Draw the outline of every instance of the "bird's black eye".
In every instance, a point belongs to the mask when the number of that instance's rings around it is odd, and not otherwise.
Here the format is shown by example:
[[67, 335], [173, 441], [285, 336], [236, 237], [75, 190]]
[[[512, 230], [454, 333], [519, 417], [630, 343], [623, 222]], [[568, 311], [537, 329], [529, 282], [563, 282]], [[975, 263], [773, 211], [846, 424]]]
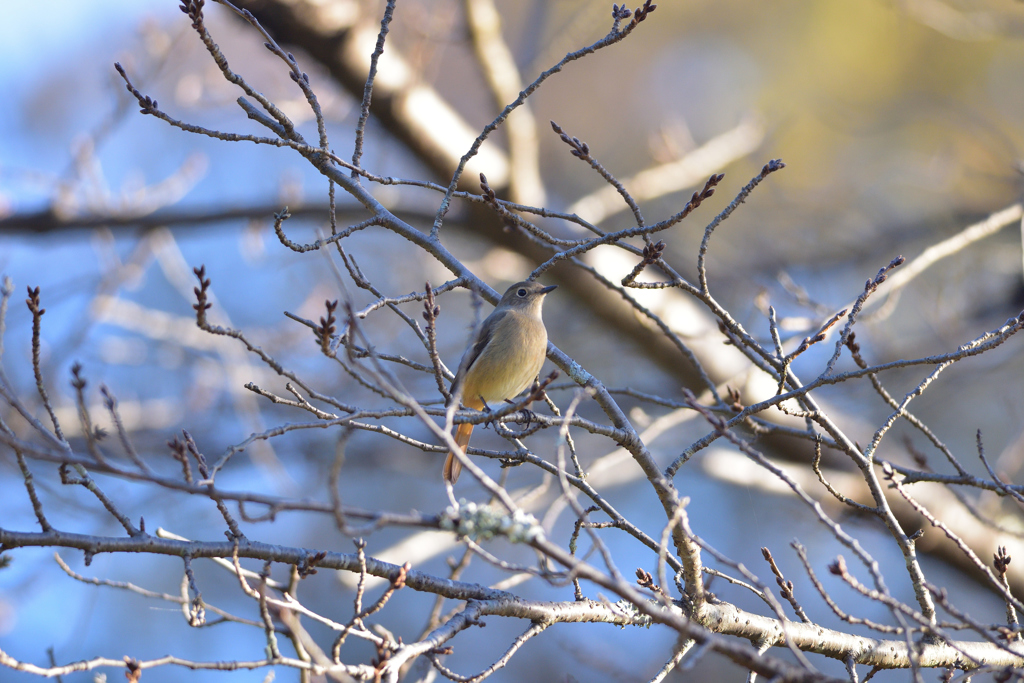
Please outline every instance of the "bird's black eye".
[[522, 298], [526, 297], [527, 293], [527, 289], [525, 288], [519, 288], [517, 291], [517, 295], [521, 298]]

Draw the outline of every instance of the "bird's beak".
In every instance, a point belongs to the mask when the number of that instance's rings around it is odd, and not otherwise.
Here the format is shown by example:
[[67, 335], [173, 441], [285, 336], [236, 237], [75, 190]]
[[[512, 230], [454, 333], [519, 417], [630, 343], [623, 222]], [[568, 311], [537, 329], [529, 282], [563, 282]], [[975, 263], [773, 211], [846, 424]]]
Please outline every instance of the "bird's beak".
[[552, 285], [545, 287], [538, 291], [541, 295], [546, 294], [557, 288], [557, 285]]

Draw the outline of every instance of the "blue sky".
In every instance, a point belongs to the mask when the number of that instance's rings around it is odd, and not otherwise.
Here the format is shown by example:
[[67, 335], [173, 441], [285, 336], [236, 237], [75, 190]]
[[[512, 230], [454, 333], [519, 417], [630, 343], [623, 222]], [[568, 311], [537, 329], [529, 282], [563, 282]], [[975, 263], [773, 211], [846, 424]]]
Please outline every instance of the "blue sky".
[[64, 60], [67, 55], [105, 35], [132, 27], [144, 14], [161, 14], [177, 10], [178, 0], [106, 0], [102, 2], [85, 0], [37, 0], [31, 3], [6, 3], [4, 9], [5, 21], [0, 23], [0, 83], [18, 83], [37, 76]]

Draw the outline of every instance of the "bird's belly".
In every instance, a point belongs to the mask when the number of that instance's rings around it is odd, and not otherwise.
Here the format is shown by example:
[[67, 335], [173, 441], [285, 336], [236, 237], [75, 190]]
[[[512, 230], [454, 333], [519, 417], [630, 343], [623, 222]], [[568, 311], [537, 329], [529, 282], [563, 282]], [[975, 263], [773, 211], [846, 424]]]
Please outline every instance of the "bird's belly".
[[[493, 404], [515, 397], [530, 385], [537, 376], [545, 358], [543, 351], [539, 354], [525, 352], [524, 346], [519, 344], [508, 344], [509, 351], [505, 353], [494, 352], [481, 354], [468, 374], [464, 394], [464, 401], [478, 400], [481, 396], [486, 403]], [[546, 348], [546, 334], [541, 349]]]

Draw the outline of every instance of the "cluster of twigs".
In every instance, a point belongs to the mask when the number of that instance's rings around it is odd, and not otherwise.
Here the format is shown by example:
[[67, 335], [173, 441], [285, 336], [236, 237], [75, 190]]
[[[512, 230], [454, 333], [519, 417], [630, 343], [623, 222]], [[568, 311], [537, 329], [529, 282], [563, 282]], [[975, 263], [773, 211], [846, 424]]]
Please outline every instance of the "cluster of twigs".
[[[705, 227], [692, 283], [666, 255], [670, 229], [695, 215], [723, 186], [724, 176], [714, 172], [676, 213], [650, 224], [630, 191], [598, 160], [594, 149], [552, 122], [552, 128], [573, 154], [612, 186], [631, 211], [632, 223], [608, 232], [578, 216], [506, 201], [481, 177], [481, 195], [457, 190], [461, 175], [487, 138], [546, 81], [574, 61], [623, 40], [657, 9], [649, 0], [633, 11], [614, 5], [610, 33], [544, 71], [480, 133], [445, 186], [377, 175], [359, 166], [376, 71], [396, 4], [388, 1], [365, 87], [351, 162], [332, 152], [325, 120], [308, 77], [250, 13], [219, 0], [259, 31], [269, 51], [280, 58], [317, 119], [317, 140], [309, 143], [286, 114], [232, 69], [204, 23], [204, 0], [184, 0], [181, 8], [225, 78], [243, 91], [238, 104], [269, 132], [266, 136], [220, 132], [175, 119], [133, 85], [125, 68], [116, 67], [142, 111], [188, 133], [294, 149], [329, 180], [330, 235], [307, 245], [294, 242], [284, 232], [287, 208], [274, 217], [281, 245], [298, 252], [332, 249], [354, 285], [374, 296], [374, 303], [359, 310], [349, 291], [327, 304], [319, 323], [290, 316], [310, 329], [316, 347], [364, 390], [388, 403], [377, 410], [318, 391], [317, 381], [292, 371], [235, 329], [216, 325], [207, 317], [214, 277], [197, 266], [196, 325], [209, 334], [231, 337], [284, 380], [289, 397], [250, 382], [245, 388], [267, 400], [307, 414], [308, 422], [290, 422], [254, 435], [210, 460], [186, 431], [168, 444], [178, 471], [166, 471], [135, 451], [112, 391], [101, 388], [119, 446], [111, 449], [87, 406], [88, 376], [77, 366], [73, 377], [83, 444], [66, 439], [45, 386], [39, 351], [43, 310], [40, 289], [29, 289], [27, 304], [32, 316], [32, 363], [42, 420], [0, 370], [0, 393], [12, 410], [0, 420], [0, 443], [16, 458], [40, 531], [0, 528], [2, 551], [35, 546], [82, 550], [87, 563], [98, 553], [149, 553], [181, 557], [184, 575], [178, 596], [76, 574], [57, 556], [69, 577], [179, 604], [189, 626], [200, 628], [228, 620], [263, 632], [266, 656], [252, 661], [194, 661], [172, 656], [144, 661], [100, 657], [66, 664], [35, 665], [0, 650], [0, 664], [46, 677], [119, 665], [136, 681], [147, 668], [174, 664], [196, 669], [232, 670], [282, 666], [338, 680], [398, 680], [420, 656], [453, 681], [481, 681], [505, 665], [525, 643], [558, 622], [598, 622], [636, 626], [660, 625], [677, 633], [676, 647], [652, 681], [694, 666], [706, 652], [715, 652], [772, 681], [830, 681], [807, 655], [841, 661], [851, 682], [866, 680], [882, 669], [905, 669], [918, 681], [924, 668], [942, 668], [960, 680], [990, 670], [998, 680], [1021, 679], [1024, 656], [1017, 613], [1024, 608], [1007, 576], [1012, 557], [1001, 548], [991, 567], [949, 523], [915, 497], [912, 484], [925, 481], [986, 490], [1024, 504], [1024, 488], [999, 479], [978, 446], [988, 477], [976, 477], [908, 407], [948, 366], [1000, 346], [1024, 328], [1024, 313], [942, 355], [871, 365], [853, 335], [866, 304], [905, 262], [900, 256], [877, 272], [847, 309], [824, 317], [817, 331], [799, 340], [784, 340], [773, 308], [767, 317], [765, 341], [742, 325], [712, 296], [707, 258], [713, 233], [762, 181], [785, 167], [780, 160], [769, 161]], [[486, 504], [452, 500], [446, 509], [422, 514], [364, 510], [343, 504], [339, 492], [344, 448], [329, 468], [330, 500], [321, 502], [226, 489], [217, 479], [247, 445], [302, 429], [335, 429], [344, 436], [361, 429], [435, 454], [457, 448], [438, 401], [414, 397], [407, 378], [427, 373], [445, 398], [451, 375], [437, 351], [437, 324], [445, 294], [461, 286], [494, 303], [498, 294], [446, 249], [441, 236], [451, 201], [481, 202], [549, 256], [528, 275], [534, 280], [561, 263], [615, 291], [671, 341], [681, 359], [695, 366], [700, 385], [676, 398], [624, 393], [707, 422], [709, 430], [662, 467], [608, 386], [552, 344], [547, 355], [572, 382], [570, 393], [548, 380], [519, 400], [488, 412], [458, 411], [453, 422], [492, 423], [511, 446], [506, 450], [469, 449], [476, 456], [535, 467], [545, 475], [536, 492], [516, 498], [474, 460], [466, 468], [491, 498]], [[885, 624], [847, 613], [822, 585], [802, 546], [794, 544], [802, 568], [840, 622], [873, 632], [872, 636], [824, 627], [812, 617], [769, 549], [762, 550], [783, 601], [749, 569], [726, 558], [692, 528], [676, 475], [692, 456], [722, 441], [785, 484], [852, 557], [852, 566], [840, 555], [826, 569], [852, 589], [890, 612]], [[744, 405], [739, 393], [714, 381], [685, 338], [631, 295], [630, 289], [666, 289], [695, 299], [717, 319], [723, 338], [776, 385], [775, 393]], [[949, 591], [930, 582], [915, 548], [919, 536], [895, 510], [901, 500], [953, 543], [1006, 603], [1006, 624], [980, 623], [955, 605]], [[223, 518], [227, 540], [188, 540], [130, 519], [94, 478], [100, 474], [210, 500]], [[402, 297], [383, 293], [343, 247], [345, 237], [368, 228], [402, 235], [452, 273], [450, 281]], [[632, 461], [618, 466], [640, 468], [665, 515], [658, 533], [646, 531], [617, 511], [579, 458], [572, 433], [604, 438]], [[441, 577], [367, 557], [362, 537], [384, 527], [441, 530], [455, 535], [467, 550], [448, 577]], [[65, 532], [52, 525], [33, 477], [55, 464], [62, 484], [85, 487], [125, 531], [106, 537]], [[355, 553], [342, 553], [267, 544], [247, 537], [244, 525], [286, 511], [328, 515], [341, 533], [355, 537]], [[461, 633], [487, 616], [529, 619], [530, 625], [490, 667], [466, 678], [443, 663]], [[867, 379], [891, 411], [866, 445], [858, 444], [815, 398], [818, 388]], [[902, 555], [916, 599], [912, 605], [895, 598], [877, 558], [823, 508], [817, 495], [834, 497], [842, 508], [875, 519]], [[358, 576], [351, 618], [342, 624], [304, 605], [298, 593], [303, 579], [325, 568]], [[408, 643], [369, 623], [403, 589], [432, 593], [438, 599], [420, 638]], [[509, 587], [491, 588], [458, 579], [475, 556], [518, 577], [526, 577], [575, 588], [563, 602], [530, 601]], [[880, 458], [879, 445], [901, 419], [920, 431], [944, 457], [953, 474], [936, 473], [922, 462], [914, 469]], [[441, 194], [432, 228], [422, 233], [383, 206], [369, 188], [376, 184], [425, 187]], [[198, 560], [210, 560], [232, 574], [255, 606], [256, 618], [244, 618], [206, 602], [192, 568]], [[756, 445], [757, 437], [779, 433], [815, 444], [815, 472], [822, 486], [814, 492]], [[365, 319], [386, 312], [397, 315], [423, 345], [422, 361], [391, 353], [366, 330]], [[570, 539], [554, 538], [531, 512], [551, 485], [577, 518]], [[632, 582], [621, 573], [604, 539], [606, 533], [626, 533], [650, 551]], [[720, 577], [753, 593], [766, 604], [764, 614], [742, 610], [707, 591], [707, 576]], [[839, 454], [861, 478], [857, 496], [825, 478], [818, 464], [822, 447]], [[613, 246], [635, 260], [635, 267], [610, 279], [588, 260], [595, 248]], [[929, 374], [901, 399], [887, 391], [883, 378], [890, 369], [928, 367]], [[795, 359], [832, 339], [832, 353], [815, 377], [801, 379], [792, 368]], [[514, 564], [488, 545], [495, 536], [533, 548], [538, 559], [534, 565]], [[347, 227], [336, 224], [335, 188], [355, 198], [369, 215]], [[372, 643], [376, 656], [353, 664], [342, 647], [351, 636]], [[532, 451], [525, 438], [547, 428], [558, 433], [553, 452]], [[566, 238], [541, 225], [538, 218], [552, 219], [589, 235]], [[318, 643], [302, 625], [307, 619], [335, 633], [333, 643]], [[387, 588], [368, 606], [367, 582], [372, 575], [388, 580]], [[594, 401], [604, 417], [590, 420], [577, 412], [581, 401]], [[5, 281], [0, 302], [0, 333], [14, 289]], [[425, 326], [399, 306], [423, 301]], [[275, 563], [289, 566], [287, 582], [271, 578]], [[550, 415], [524, 412], [536, 400], [546, 401]], [[767, 654], [771, 647], [789, 648], [790, 661]], [[430, 431], [431, 442], [412, 436], [413, 426]], [[263, 562], [259, 573], [241, 567], [245, 559]], [[954, 637], [955, 630], [973, 632], [975, 641]], [[442, 615], [444, 598], [461, 605]], [[855, 367], [840, 370], [844, 357]]]

